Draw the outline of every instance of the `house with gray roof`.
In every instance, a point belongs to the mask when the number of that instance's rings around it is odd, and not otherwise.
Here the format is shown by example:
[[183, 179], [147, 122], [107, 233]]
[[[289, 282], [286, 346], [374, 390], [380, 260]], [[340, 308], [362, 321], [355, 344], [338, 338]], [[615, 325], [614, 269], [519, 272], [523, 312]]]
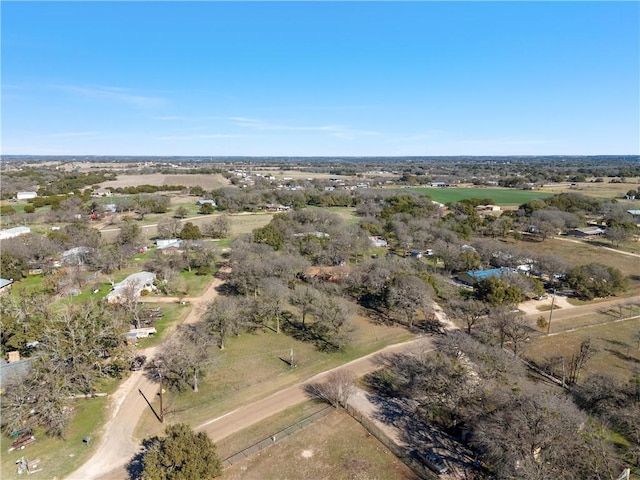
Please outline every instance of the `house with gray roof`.
[[137, 298], [141, 295], [143, 291], [155, 291], [156, 289], [154, 282], [156, 276], [155, 273], [143, 271], [143, 272], [134, 273], [119, 283], [114, 285], [112, 291], [105, 297], [109, 303], [119, 303], [124, 299], [131, 295], [135, 298]]

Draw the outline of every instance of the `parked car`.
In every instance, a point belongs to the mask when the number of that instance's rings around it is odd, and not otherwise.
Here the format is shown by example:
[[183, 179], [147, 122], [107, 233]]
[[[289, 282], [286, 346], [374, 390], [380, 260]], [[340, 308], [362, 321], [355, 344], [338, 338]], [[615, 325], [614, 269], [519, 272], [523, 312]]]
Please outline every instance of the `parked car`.
[[141, 370], [143, 367], [146, 361], [146, 356], [142, 355], [141, 356], [137, 356], [133, 361], [130, 368], [133, 371]]
[[426, 452], [416, 452], [416, 456], [422, 463], [435, 472], [439, 474], [445, 474], [449, 472], [449, 469], [440, 456], [431, 450], [427, 450]]

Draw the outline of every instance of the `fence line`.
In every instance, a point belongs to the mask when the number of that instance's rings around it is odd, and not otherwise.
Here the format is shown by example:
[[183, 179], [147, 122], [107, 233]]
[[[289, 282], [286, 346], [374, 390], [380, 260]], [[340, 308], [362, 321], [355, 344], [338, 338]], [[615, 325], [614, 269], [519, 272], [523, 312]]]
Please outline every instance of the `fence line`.
[[278, 432], [254, 444], [227, 458], [222, 461], [223, 468], [228, 467], [238, 462], [255, 454], [265, 448], [273, 444], [277, 441], [283, 439], [323, 417], [336, 410], [333, 406], [327, 406], [321, 410]]
[[373, 421], [351, 406], [347, 406], [346, 411], [368, 431], [372, 435], [377, 439], [420, 478], [427, 480], [437, 479], [438, 477], [410, 455], [407, 450], [399, 445], [393, 440], [378, 426]]

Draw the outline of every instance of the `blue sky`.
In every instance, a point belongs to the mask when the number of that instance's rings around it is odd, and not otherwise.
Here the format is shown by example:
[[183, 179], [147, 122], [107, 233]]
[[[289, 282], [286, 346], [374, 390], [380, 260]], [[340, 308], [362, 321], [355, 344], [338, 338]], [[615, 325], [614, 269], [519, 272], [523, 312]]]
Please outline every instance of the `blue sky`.
[[375, 155], [543, 155], [640, 154], [640, 2], [188, 2], [1, 2], [2, 122], [2, 154], [136, 155], [365, 156]]

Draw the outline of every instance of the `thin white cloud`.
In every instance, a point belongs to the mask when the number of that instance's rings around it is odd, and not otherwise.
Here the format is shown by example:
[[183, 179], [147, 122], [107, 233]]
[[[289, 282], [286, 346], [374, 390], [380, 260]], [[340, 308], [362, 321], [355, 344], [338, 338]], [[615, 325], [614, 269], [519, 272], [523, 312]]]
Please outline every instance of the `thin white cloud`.
[[172, 135], [157, 137], [158, 140], [169, 141], [191, 140], [206, 139], [214, 139], [237, 138], [247, 138], [251, 137], [250, 135], [234, 134], [196, 134], [194, 135]]
[[366, 136], [379, 135], [379, 132], [373, 131], [353, 129], [345, 126], [331, 124], [327, 125], [307, 126], [301, 126], [267, 122], [259, 119], [243, 117], [228, 117], [235, 125], [245, 128], [249, 128], [261, 131], [318, 132], [324, 132], [335, 137], [347, 139], [351, 139], [361, 136]]
[[75, 131], [71, 132], [67, 132], [53, 133], [42, 135], [42, 137], [47, 138], [66, 138], [89, 137], [94, 137], [102, 134], [102, 132], [94, 131]]
[[69, 93], [92, 98], [98, 98], [117, 101], [139, 107], [145, 108], [159, 106], [165, 103], [164, 98], [143, 95], [132, 93], [127, 89], [119, 87], [101, 86], [88, 86], [88, 87], [72, 85], [59, 85], [53, 87], [59, 90], [65, 91]]

